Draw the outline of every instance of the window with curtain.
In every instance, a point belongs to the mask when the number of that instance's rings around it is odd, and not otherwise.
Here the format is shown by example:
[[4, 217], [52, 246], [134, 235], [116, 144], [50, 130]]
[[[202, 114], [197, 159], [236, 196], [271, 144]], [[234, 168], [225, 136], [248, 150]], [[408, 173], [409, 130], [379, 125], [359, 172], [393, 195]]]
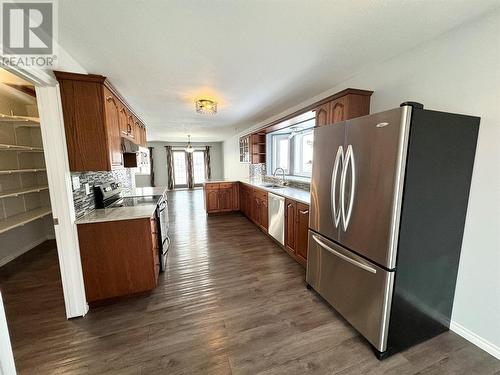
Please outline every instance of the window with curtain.
[[195, 185], [201, 185], [205, 180], [205, 152], [200, 150], [201, 151], [194, 151], [193, 154], [193, 169], [194, 181]]
[[187, 186], [187, 173], [186, 160], [185, 151], [173, 151], [173, 159], [174, 179], [174, 183], [175, 187], [183, 187]]

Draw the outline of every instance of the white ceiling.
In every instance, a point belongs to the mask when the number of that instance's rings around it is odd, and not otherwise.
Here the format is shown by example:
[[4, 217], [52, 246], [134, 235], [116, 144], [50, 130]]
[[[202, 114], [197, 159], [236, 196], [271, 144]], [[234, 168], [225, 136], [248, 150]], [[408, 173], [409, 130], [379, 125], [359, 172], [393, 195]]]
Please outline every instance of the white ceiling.
[[[408, 0], [365, 1], [361, 0], [220, 0], [216, 1], [198, 0], [85, 0], [64, 0], [59, 2], [59, 42], [88, 72], [107, 76], [148, 125], [148, 140], [185, 140], [190, 133], [193, 141], [218, 141], [281, 112], [338, 84], [367, 65], [395, 56], [480, 14], [499, 6], [499, 0]], [[195, 114], [194, 99], [207, 96], [219, 101], [219, 113], [215, 116]]]

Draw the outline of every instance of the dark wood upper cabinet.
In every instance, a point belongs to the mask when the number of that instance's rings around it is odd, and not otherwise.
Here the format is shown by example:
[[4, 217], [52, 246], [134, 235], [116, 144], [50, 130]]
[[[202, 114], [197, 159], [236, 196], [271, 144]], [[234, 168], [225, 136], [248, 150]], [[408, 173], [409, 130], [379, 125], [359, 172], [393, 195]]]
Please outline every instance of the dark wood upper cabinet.
[[108, 137], [111, 161], [112, 166], [123, 166], [123, 157], [121, 141], [118, 100], [108, 88], [104, 86], [104, 99], [106, 128]]
[[[105, 77], [98, 75], [89, 75], [55, 71], [54, 74], [59, 82], [70, 171], [109, 171], [115, 168], [124, 167], [121, 144], [121, 137], [127, 137], [137, 143], [137, 135], [132, 133], [135, 126], [134, 120], [136, 116], [117, 91]], [[132, 118], [133, 125], [129, 124]]]
[[266, 163], [266, 133], [262, 132], [258, 132], [251, 135], [250, 139], [251, 141], [251, 164]]
[[329, 122], [330, 107], [330, 103], [328, 103], [321, 106], [316, 109], [316, 126], [320, 126], [327, 125]]
[[316, 113], [316, 126], [322, 126], [370, 114], [369, 113], [370, 107], [370, 98], [373, 92], [372, 91], [352, 89], [346, 89], [318, 103], [316, 108], [314, 109]]
[[119, 114], [120, 127], [121, 135], [123, 136], [127, 136], [129, 132], [128, 116], [128, 112], [126, 106], [121, 103], [120, 102], [119, 109], [120, 107]]

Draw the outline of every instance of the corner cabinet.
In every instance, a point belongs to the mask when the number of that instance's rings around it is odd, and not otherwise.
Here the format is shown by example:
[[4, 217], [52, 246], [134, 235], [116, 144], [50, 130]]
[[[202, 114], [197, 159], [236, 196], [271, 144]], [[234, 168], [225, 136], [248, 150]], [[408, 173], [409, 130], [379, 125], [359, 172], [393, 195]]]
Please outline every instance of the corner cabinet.
[[146, 141], [145, 126], [132, 111], [130, 107], [106, 78], [99, 75], [89, 75], [55, 71], [54, 73], [59, 83], [63, 113], [70, 171], [109, 171], [116, 168], [124, 167], [122, 144], [122, 138], [127, 138], [134, 143], [146, 148]]
[[322, 126], [363, 116], [368, 115], [370, 108], [370, 98], [373, 92], [371, 91], [348, 88], [328, 98], [317, 106], [315, 109], [316, 117], [316, 126]]
[[207, 214], [227, 213], [239, 210], [239, 191], [237, 182], [231, 182], [227, 183], [205, 183], [204, 189], [205, 191], [205, 204]]

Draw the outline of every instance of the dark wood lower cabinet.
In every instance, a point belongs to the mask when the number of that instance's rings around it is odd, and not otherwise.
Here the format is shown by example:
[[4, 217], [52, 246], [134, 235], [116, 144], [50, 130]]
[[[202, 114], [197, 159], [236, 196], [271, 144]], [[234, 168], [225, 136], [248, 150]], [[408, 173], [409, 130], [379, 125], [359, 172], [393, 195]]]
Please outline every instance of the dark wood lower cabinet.
[[307, 260], [308, 240], [309, 206], [299, 202], [297, 202], [297, 206], [296, 245], [296, 251], [295, 253], [299, 261], [305, 264]]
[[294, 253], [296, 246], [296, 232], [297, 210], [297, 202], [293, 200], [287, 199], [285, 201], [285, 245], [288, 250]]
[[224, 213], [237, 211], [240, 209], [238, 182], [232, 182], [230, 183], [206, 183], [204, 187], [205, 191], [205, 206], [208, 214]]
[[309, 206], [303, 203], [289, 199], [285, 199], [285, 246], [287, 251], [301, 264], [305, 265], [307, 261], [308, 237]]
[[[239, 210], [264, 232], [268, 233], [269, 222], [268, 207], [268, 192], [244, 183], [233, 182], [229, 183], [217, 183], [205, 183], [205, 202], [207, 214], [230, 212]], [[285, 203], [285, 248], [290, 255], [301, 264], [305, 266], [307, 259], [308, 237], [309, 205], [286, 198]]]
[[142, 219], [125, 220], [83, 224], [77, 225], [84, 281], [87, 300], [90, 304], [107, 300], [118, 297], [126, 296], [151, 290], [156, 287], [160, 263], [158, 246], [158, 235], [156, 219], [152, 218], [140, 218]]

